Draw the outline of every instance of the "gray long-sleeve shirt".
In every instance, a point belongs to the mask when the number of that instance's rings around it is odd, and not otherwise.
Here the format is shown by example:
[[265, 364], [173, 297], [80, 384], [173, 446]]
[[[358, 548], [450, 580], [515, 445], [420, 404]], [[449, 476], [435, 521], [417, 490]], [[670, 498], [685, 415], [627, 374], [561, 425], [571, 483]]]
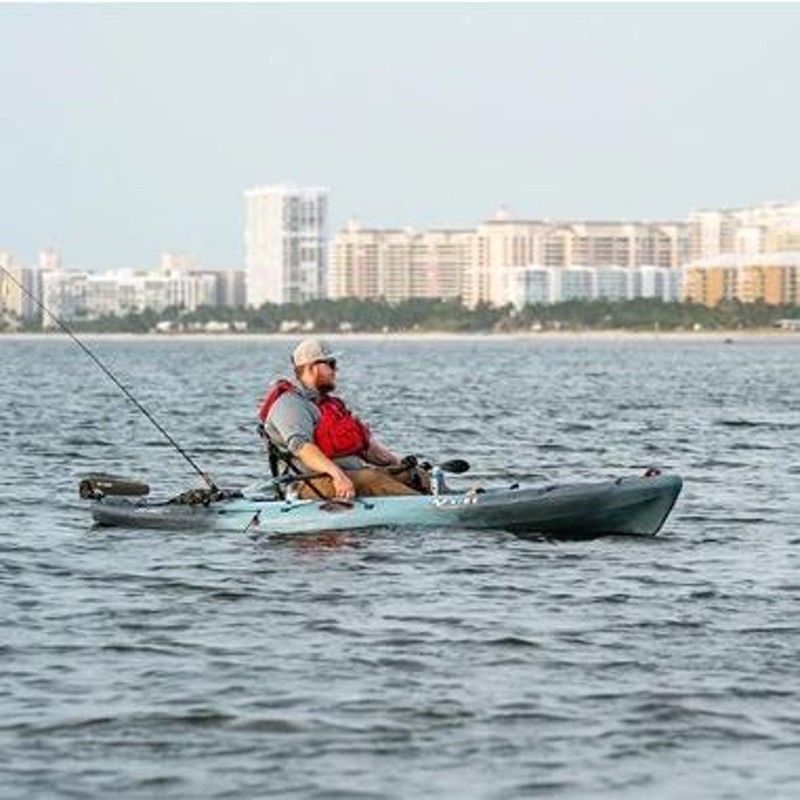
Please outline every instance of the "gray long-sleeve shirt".
[[[272, 406], [265, 422], [265, 430], [270, 439], [280, 447], [286, 449], [294, 456], [305, 443], [314, 443], [314, 430], [320, 419], [321, 413], [314, 400], [321, 395], [315, 390], [293, 383], [296, 391], [285, 391]], [[360, 469], [367, 463], [357, 455], [334, 459], [335, 463], [344, 469]], [[296, 457], [295, 462], [298, 467], [306, 471], [300, 459]]]

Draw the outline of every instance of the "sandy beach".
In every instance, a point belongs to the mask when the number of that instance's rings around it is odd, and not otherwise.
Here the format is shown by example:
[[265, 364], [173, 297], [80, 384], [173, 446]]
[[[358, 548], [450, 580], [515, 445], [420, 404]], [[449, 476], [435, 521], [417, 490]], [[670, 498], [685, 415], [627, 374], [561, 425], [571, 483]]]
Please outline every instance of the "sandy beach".
[[[718, 331], [641, 331], [619, 330], [556, 331], [499, 333], [402, 332], [378, 333], [365, 332], [355, 333], [184, 333], [167, 334], [147, 333], [143, 334], [125, 333], [76, 333], [77, 338], [86, 341], [102, 340], [164, 342], [208, 340], [218, 342], [295, 341], [306, 335], [315, 335], [336, 342], [390, 341], [419, 342], [444, 341], [511, 341], [516, 340], [543, 341], [620, 342], [628, 341], [645, 342], [740, 343], [751, 341], [800, 342], [800, 332], [769, 328], [765, 329]], [[70, 339], [67, 334], [60, 332], [36, 333], [13, 333], [0, 333], [0, 341], [33, 341], [47, 339]]]

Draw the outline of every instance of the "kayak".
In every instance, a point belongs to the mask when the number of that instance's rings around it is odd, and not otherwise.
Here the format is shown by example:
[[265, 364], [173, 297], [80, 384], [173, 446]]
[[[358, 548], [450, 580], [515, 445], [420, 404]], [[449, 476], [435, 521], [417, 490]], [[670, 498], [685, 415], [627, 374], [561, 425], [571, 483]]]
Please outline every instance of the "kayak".
[[96, 481], [87, 491], [82, 482], [81, 496], [90, 500], [92, 517], [97, 525], [200, 531], [231, 531], [286, 535], [387, 527], [426, 528], [497, 529], [519, 534], [569, 539], [587, 539], [616, 534], [654, 535], [661, 529], [681, 491], [682, 479], [677, 475], [649, 473], [644, 476], [626, 477], [597, 482], [554, 484], [524, 488], [517, 486], [442, 492], [438, 494], [382, 497], [358, 497], [351, 501], [279, 499], [271, 486], [202, 495], [205, 490], [194, 490], [174, 499], [160, 502], [148, 499], [116, 496], [97, 489]]
[[[418, 464], [430, 473], [432, 494], [354, 499], [350, 501], [297, 499], [292, 493], [296, 481], [314, 481], [321, 473], [276, 477], [271, 483], [245, 490], [220, 490], [194, 460], [107, 367], [41, 300], [0, 267], [13, 283], [89, 356], [94, 363], [206, 482], [210, 488], [190, 491], [164, 501], [140, 499], [150, 491], [146, 484], [101, 474], [88, 476], [80, 481], [80, 496], [92, 503], [92, 517], [98, 525], [192, 530], [255, 531], [270, 534], [300, 534], [387, 527], [416, 528], [500, 529], [515, 533], [564, 538], [592, 538], [608, 534], [654, 535], [661, 529], [682, 488], [682, 478], [650, 469], [642, 477], [627, 477], [596, 483], [569, 483], [527, 488], [512, 486], [449, 492], [443, 481], [442, 472], [464, 473], [470, 466], [460, 458], [435, 466]], [[416, 457], [403, 458], [399, 466], [407, 470], [418, 466]], [[285, 484], [289, 487], [285, 497], [280, 489]]]

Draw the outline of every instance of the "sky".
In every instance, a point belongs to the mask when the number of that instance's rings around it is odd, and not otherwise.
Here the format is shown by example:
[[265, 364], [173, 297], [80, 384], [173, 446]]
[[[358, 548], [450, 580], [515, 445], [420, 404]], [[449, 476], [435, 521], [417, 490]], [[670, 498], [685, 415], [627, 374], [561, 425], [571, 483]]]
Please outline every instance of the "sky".
[[284, 183], [329, 187], [331, 234], [353, 217], [369, 227], [474, 227], [503, 206], [516, 218], [683, 220], [693, 209], [800, 200], [800, 46], [800, 4], [707, 4], [156, 4], [0, 4], [0, 251], [11, 251], [22, 264], [34, 264], [41, 249], [57, 247], [67, 268], [100, 269], [157, 267], [162, 251], [187, 253], [206, 269], [244, 266], [244, 191], [261, 184]]

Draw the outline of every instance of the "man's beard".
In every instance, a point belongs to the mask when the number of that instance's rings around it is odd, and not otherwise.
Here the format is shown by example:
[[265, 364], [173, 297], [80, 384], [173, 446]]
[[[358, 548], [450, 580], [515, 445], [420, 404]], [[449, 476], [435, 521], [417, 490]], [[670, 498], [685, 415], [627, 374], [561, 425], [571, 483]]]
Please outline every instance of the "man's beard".
[[318, 384], [316, 388], [319, 393], [324, 395], [333, 392], [335, 388], [335, 383], [328, 381], [323, 381]]

